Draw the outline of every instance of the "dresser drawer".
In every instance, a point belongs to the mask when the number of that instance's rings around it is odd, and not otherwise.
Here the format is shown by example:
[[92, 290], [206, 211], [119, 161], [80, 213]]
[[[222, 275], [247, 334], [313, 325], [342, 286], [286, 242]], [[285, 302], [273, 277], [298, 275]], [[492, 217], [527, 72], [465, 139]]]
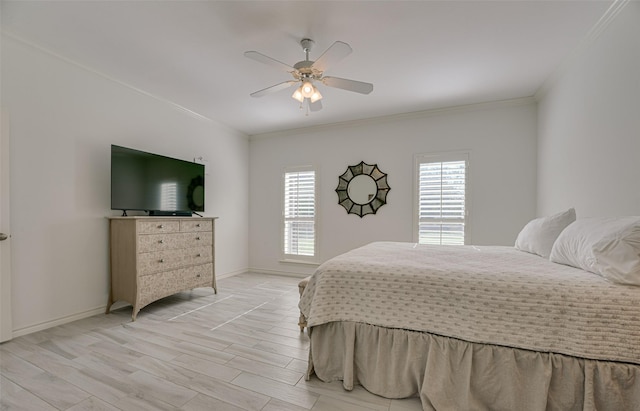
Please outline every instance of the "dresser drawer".
[[180, 245], [182, 238], [181, 233], [166, 233], [164, 234], [147, 234], [139, 235], [137, 239], [137, 249], [138, 253], [154, 252], [181, 248]]
[[199, 247], [191, 249], [185, 252], [183, 262], [187, 265], [198, 265], [213, 262], [213, 248], [209, 246]]
[[147, 234], [170, 233], [176, 233], [180, 231], [180, 220], [153, 220], [151, 221], [138, 221], [138, 226], [137, 224], [139, 234]]
[[141, 253], [152, 252], [175, 249], [182, 249], [208, 245], [212, 245], [213, 240], [213, 236], [211, 232], [191, 232], [189, 233], [148, 234], [138, 236], [138, 252]]
[[182, 276], [183, 281], [183, 286], [187, 289], [191, 289], [201, 287], [211, 287], [213, 280], [213, 263], [208, 263], [202, 265], [191, 267], [191, 270], [184, 270]]
[[204, 265], [195, 266], [168, 271], [142, 277], [138, 280], [138, 285], [140, 305], [144, 306], [150, 302], [168, 296], [177, 292], [199, 287], [211, 286], [213, 279], [213, 263], [203, 264]]
[[181, 239], [181, 247], [186, 248], [198, 247], [205, 246], [211, 246], [213, 243], [213, 232], [194, 232], [192, 233], [183, 233], [180, 235], [184, 238]]
[[213, 250], [211, 246], [206, 246], [202, 247], [196, 247], [187, 250], [182, 249], [145, 253], [139, 254], [138, 261], [138, 276], [144, 276], [163, 271], [171, 270], [182, 267], [211, 262], [213, 259]]
[[212, 220], [206, 220], [202, 221], [202, 220], [195, 219], [193, 220], [180, 220], [180, 232], [195, 232], [212, 231]]

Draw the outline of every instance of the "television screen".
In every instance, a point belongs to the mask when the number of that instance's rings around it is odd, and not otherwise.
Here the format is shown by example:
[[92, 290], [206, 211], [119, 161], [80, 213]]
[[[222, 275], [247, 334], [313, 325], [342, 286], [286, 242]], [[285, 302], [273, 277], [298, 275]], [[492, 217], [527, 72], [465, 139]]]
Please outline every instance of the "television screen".
[[123, 147], [111, 145], [111, 210], [140, 210], [147, 211], [150, 215], [175, 214], [189, 214], [193, 212], [204, 211], [204, 165], [193, 162], [185, 161]]

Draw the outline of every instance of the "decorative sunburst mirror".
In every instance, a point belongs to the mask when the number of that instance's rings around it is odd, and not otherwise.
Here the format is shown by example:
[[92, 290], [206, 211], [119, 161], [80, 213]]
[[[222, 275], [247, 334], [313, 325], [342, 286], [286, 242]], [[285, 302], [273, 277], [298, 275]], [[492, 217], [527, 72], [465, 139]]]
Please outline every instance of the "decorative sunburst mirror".
[[375, 214], [380, 207], [386, 203], [386, 198], [390, 188], [387, 182], [387, 174], [382, 172], [376, 164], [370, 165], [361, 161], [358, 165], [349, 166], [345, 172], [339, 178], [338, 186], [335, 191], [337, 192], [339, 204], [343, 206], [348, 213], [355, 214], [362, 218], [366, 214]]

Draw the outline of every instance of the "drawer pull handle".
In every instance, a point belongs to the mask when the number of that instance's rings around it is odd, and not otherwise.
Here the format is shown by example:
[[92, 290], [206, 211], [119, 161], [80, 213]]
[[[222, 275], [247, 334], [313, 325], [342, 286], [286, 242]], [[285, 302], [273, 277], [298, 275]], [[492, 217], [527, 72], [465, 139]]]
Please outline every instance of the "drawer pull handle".
[[162, 229], [163, 227], [163, 225], [161, 224], [157, 226], [157, 228]]
[[160, 263], [164, 263], [164, 259], [160, 259], [159, 262]]
[[201, 226], [198, 222], [196, 225], [196, 227], [200, 227]]
[[201, 257], [202, 256], [201, 253], [198, 253], [196, 257]]
[[200, 240], [200, 239], [199, 235], [197, 238], [196, 236], [196, 240]]
[[158, 242], [158, 243], [163, 244], [164, 242], [161, 238]]
[[202, 276], [199, 274], [198, 273], [196, 277], [199, 278]]

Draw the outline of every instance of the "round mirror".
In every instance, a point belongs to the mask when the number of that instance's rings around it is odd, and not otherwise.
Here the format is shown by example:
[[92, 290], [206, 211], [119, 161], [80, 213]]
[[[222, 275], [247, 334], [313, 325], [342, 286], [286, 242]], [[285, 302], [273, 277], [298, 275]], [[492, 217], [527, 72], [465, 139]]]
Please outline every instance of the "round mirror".
[[375, 198], [377, 191], [377, 185], [371, 176], [367, 175], [357, 175], [348, 183], [347, 191], [349, 198], [355, 203], [360, 205], [370, 203]]
[[372, 165], [362, 162], [353, 166], [349, 166], [345, 172], [339, 178], [338, 186], [335, 191], [337, 192], [339, 204], [345, 208], [348, 213], [357, 215], [361, 217], [368, 214], [375, 214], [380, 207], [386, 203], [386, 197], [390, 189], [387, 183], [387, 175], [380, 170], [375, 163]]
[[198, 176], [192, 179], [188, 187], [186, 195], [188, 203], [189, 208], [194, 211], [204, 211], [204, 176]]
[[204, 187], [201, 185], [194, 187], [192, 198], [193, 202], [196, 206], [201, 207], [204, 205]]

